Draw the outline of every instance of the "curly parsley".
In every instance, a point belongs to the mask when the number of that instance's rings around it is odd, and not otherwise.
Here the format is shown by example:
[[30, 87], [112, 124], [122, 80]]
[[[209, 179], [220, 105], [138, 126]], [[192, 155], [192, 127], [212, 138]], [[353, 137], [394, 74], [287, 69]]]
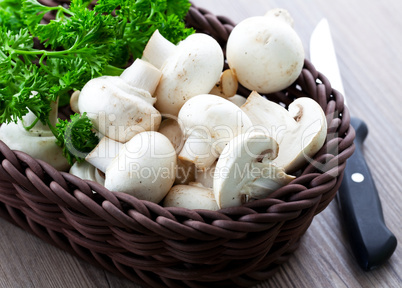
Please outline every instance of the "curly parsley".
[[[65, 151], [65, 155], [70, 163], [80, 158], [67, 151], [72, 147], [78, 151], [90, 151], [98, 142], [92, 134], [92, 122], [84, 115], [75, 115], [67, 122], [60, 120], [56, 127], [51, 127], [48, 118], [52, 101], [59, 100], [59, 106], [68, 104], [71, 91], [81, 89], [90, 79], [104, 75], [119, 75], [132, 60], [140, 56], [152, 33], [157, 29], [171, 42], [176, 43], [194, 32], [192, 28], [186, 28], [183, 20], [190, 6], [189, 0], [98, 0], [95, 6], [91, 7], [91, 0], [72, 0], [68, 8], [62, 6], [48, 7], [35, 0], [2, 0], [0, 4], [0, 123], [16, 122], [31, 110], [43, 124], [48, 124], [55, 135], [58, 143]], [[44, 25], [42, 20], [46, 13], [54, 13], [55, 19]], [[34, 41], [39, 41], [43, 49], [38, 49]], [[67, 131], [73, 131], [67, 140]]]

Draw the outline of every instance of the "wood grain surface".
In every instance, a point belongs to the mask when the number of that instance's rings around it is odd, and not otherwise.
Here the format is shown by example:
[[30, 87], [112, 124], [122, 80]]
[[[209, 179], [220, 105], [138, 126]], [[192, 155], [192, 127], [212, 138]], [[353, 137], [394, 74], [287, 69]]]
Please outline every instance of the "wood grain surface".
[[[402, 96], [400, 90], [402, 75], [402, 19], [400, 15], [402, 8], [402, 1], [398, 0], [376, 1], [372, 0], [344, 0], [332, 1], [310, 0], [276, 1], [268, 0], [193, 0], [197, 6], [206, 8], [215, 14], [227, 16], [236, 22], [250, 16], [263, 15], [268, 9], [279, 7], [287, 9], [295, 19], [295, 29], [302, 39], [307, 55], [309, 38], [314, 27], [322, 17], [326, 17], [330, 23], [349, 106], [352, 114], [365, 120], [369, 128], [369, 135], [364, 144], [364, 152], [380, 194], [386, 224], [397, 236], [399, 244], [394, 254], [385, 265], [366, 273], [358, 267], [347, 240], [336, 201], [332, 202], [326, 210], [316, 216], [307, 233], [303, 236], [301, 246], [273, 277], [254, 287], [402, 287], [402, 216], [402, 179], [400, 175], [402, 168], [401, 160], [402, 142]], [[36, 287], [40, 288], [55, 287], [91, 287], [138, 288], [141, 287], [125, 279], [117, 277], [47, 244], [26, 232], [0, 218], [0, 287]]]

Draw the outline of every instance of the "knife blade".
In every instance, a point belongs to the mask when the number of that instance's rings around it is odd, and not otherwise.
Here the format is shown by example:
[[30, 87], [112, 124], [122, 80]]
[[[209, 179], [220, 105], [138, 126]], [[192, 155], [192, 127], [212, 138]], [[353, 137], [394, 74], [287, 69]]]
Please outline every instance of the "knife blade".
[[[362, 150], [363, 143], [368, 133], [368, 129], [366, 124], [363, 120], [351, 117], [351, 125], [356, 130], [355, 145], [355, 153], [348, 159], [344, 172], [344, 177], [338, 192], [338, 200], [346, 232], [348, 236], [352, 251], [359, 265], [365, 270], [370, 270], [379, 266], [388, 260], [396, 249], [397, 244], [397, 240], [395, 236], [387, 227], [384, 220], [381, 201], [371, 173], [369, 167], [366, 162]], [[310, 42], [310, 59], [317, 70], [327, 77], [330, 82], [332, 87], [340, 92], [346, 99], [334, 46], [328, 22], [324, 17], [318, 24], [311, 35]]]

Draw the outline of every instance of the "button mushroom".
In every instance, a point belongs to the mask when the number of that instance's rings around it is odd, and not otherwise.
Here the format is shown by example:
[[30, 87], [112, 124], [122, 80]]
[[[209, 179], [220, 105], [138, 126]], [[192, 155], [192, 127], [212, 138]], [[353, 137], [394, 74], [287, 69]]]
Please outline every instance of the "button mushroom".
[[250, 90], [254, 90], [260, 93], [270, 93], [279, 91], [291, 85], [297, 78], [300, 74], [304, 63], [305, 56], [302, 42], [298, 35], [291, 26], [292, 21], [288, 13], [268, 13], [264, 16], [257, 16], [248, 18], [242, 21], [235, 26], [230, 35], [227, 42], [226, 55], [229, 66], [235, 73], [240, 84]]
[[177, 116], [180, 109], [187, 100], [196, 95], [209, 93], [214, 86], [218, 81], [223, 70], [224, 60], [222, 49], [216, 40], [207, 34], [199, 33], [192, 34], [182, 41], [176, 46], [169, 42], [156, 30], [145, 47], [142, 58], [161, 69], [162, 73], [162, 77], [154, 95], [157, 99], [155, 106], [163, 115], [170, 115]]
[[189, 183], [189, 185], [176, 185], [172, 187], [166, 196], [163, 202], [163, 207], [180, 207], [190, 209], [204, 209], [211, 210], [215, 211], [219, 209], [219, 208], [215, 200], [213, 190], [202, 186], [195, 183]]
[[[231, 140], [222, 153], [217, 162], [214, 176], [213, 189], [216, 202], [220, 208], [238, 206], [254, 199], [259, 199], [267, 197], [270, 193], [287, 184], [296, 177], [287, 175], [284, 170], [274, 165], [271, 161], [276, 158], [279, 149], [278, 143], [272, 138], [264, 134], [252, 132], [247, 134], [241, 134]], [[263, 157], [266, 161], [262, 162]]]
[[275, 160], [276, 165], [283, 168], [288, 174], [296, 171], [306, 164], [309, 159], [314, 156], [323, 145], [325, 141], [327, 133], [327, 124], [326, 117], [323, 110], [317, 102], [310, 98], [304, 97], [299, 98], [292, 102], [287, 110], [282, 106], [263, 97], [256, 92], [252, 92], [249, 96], [246, 102], [241, 108], [248, 116], [256, 127], [263, 130], [276, 139], [280, 146], [278, 156]]
[[186, 139], [178, 158], [194, 163], [197, 169], [205, 170], [214, 163], [229, 141], [236, 136], [243, 133], [249, 129], [253, 129], [251, 120], [237, 105], [219, 96], [207, 94], [203, 94], [194, 97], [187, 101], [180, 110], [178, 118]]
[[[50, 164], [58, 170], [65, 171], [70, 167], [66, 159], [63, 155], [62, 148], [56, 144], [56, 139], [48, 126], [41, 123], [31, 111], [23, 117], [23, 120], [16, 123], [12, 122], [8, 124], [2, 124], [0, 128], [0, 138], [10, 149], [22, 151], [33, 157], [44, 161]], [[52, 103], [51, 111], [49, 115], [49, 120], [51, 125], [54, 126], [57, 120], [57, 111], [58, 105], [57, 101]], [[25, 128], [27, 127], [31, 128], [28, 130]]]
[[152, 105], [157, 101], [152, 96], [160, 80], [161, 72], [148, 62], [138, 59], [119, 76], [103, 76], [89, 80], [78, 95], [74, 95], [70, 104], [75, 110], [79, 110], [80, 113], [87, 112], [87, 116], [91, 119], [95, 128], [102, 134], [114, 140], [124, 143], [140, 132], [147, 131], [156, 131], [160, 125], [161, 119], [161, 115]]
[[119, 153], [112, 161], [106, 170], [105, 177], [105, 187], [112, 191], [121, 191], [132, 195], [142, 200], [146, 200], [158, 203], [164, 198], [174, 183], [176, 167], [176, 160], [177, 156], [173, 146], [167, 137], [158, 132], [152, 131], [146, 131], [138, 134], [124, 144]]

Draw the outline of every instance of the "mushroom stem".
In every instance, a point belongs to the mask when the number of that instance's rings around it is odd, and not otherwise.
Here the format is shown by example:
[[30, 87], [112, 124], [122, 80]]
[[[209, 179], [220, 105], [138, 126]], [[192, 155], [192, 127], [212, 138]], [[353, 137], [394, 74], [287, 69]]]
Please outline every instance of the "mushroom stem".
[[254, 163], [252, 169], [255, 170], [262, 171], [260, 177], [244, 186], [242, 192], [247, 195], [249, 200], [254, 199], [261, 199], [265, 197], [272, 192], [287, 184], [296, 177], [289, 175], [285, 173], [283, 169], [278, 167], [271, 163]]
[[195, 164], [196, 168], [201, 170], [205, 170], [213, 164], [219, 156], [219, 153], [213, 149], [212, 144], [212, 139], [202, 139], [199, 135], [195, 134], [191, 134], [186, 140], [182, 149], [180, 152], [179, 157], [180, 160], [187, 161]]
[[238, 206], [253, 199], [260, 199], [266, 197], [272, 192], [291, 181], [294, 177], [286, 174], [282, 168], [277, 167], [270, 162], [261, 162], [261, 157], [272, 160], [278, 155], [279, 147], [278, 143], [272, 138], [265, 134], [259, 133], [251, 133], [247, 134], [242, 134], [232, 139], [225, 148], [218, 160], [214, 174], [213, 187], [215, 198], [217, 203], [220, 208]]
[[162, 36], [158, 30], [156, 30], [151, 37], [148, 42], [143, 52], [142, 59], [150, 63], [156, 67], [156, 68], [161, 69], [163, 65], [166, 60], [173, 52], [176, 48], [176, 45], [175, 45]]
[[123, 145], [124, 144], [119, 142], [111, 139], [107, 137], [103, 137], [95, 148], [86, 156], [85, 160], [92, 165], [104, 173], [105, 173], [107, 168], [115, 157], [117, 156]]
[[131, 86], [147, 91], [152, 95], [154, 93], [157, 86], [160, 80], [161, 76], [161, 71], [151, 64], [145, 61], [137, 59], [130, 67], [126, 68], [120, 76], [123, 80]]
[[282, 20], [293, 28], [294, 26], [294, 21], [292, 17], [288, 11], [284, 9], [280, 8], [275, 8], [266, 12], [265, 17], [270, 17], [276, 19]]

